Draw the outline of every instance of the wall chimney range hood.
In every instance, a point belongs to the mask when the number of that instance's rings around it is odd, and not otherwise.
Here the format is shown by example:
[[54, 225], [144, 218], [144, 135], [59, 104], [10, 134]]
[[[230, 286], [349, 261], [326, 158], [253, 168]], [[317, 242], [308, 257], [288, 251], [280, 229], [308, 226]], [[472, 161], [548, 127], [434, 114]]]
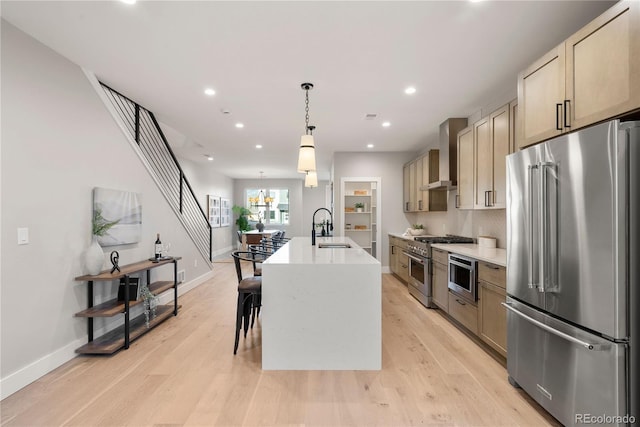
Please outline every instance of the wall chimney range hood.
[[434, 182], [430, 182], [428, 186], [420, 188], [423, 190], [429, 190], [446, 191], [455, 189], [457, 184], [457, 136], [459, 131], [467, 127], [467, 118], [449, 118], [440, 125], [439, 130], [439, 180]]

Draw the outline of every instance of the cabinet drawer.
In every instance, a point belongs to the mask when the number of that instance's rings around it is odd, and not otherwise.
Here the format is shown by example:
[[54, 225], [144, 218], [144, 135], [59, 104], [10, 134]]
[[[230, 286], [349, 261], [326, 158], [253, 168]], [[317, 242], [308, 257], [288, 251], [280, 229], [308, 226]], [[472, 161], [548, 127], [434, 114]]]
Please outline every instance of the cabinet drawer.
[[449, 314], [456, 320], [472, 332], [477, 335], [478, 331], [477, 325], [478, 317], [478, 308], [461, 298], [450, 292], [449, 293]]
[[507, 354], [507, 317], [506, 310], [502, 305], [506, 300], [506, 292], [503, 288], [481, 281], [478, 283], [479, 291], [479, 300], [478, 333], [481, 339], [505, 357]]
[[491, 283], [504, 289], [506, 289], [506, 268], [498, 265], [487, 263], [479, 260], [478, 267], [478, 280], [479, 280]]
[[433, 248], [432, 251], [432, 258], [434, 262], [437, 262], [443, 264], [448, 265], [448, 252], [440, 249]]

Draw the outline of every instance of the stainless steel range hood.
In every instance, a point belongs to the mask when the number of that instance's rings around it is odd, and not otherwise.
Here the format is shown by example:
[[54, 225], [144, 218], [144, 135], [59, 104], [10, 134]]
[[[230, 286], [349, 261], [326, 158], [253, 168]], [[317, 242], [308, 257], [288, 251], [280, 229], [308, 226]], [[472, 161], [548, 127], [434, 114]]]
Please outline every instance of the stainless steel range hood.
[[439, 126], [439, 181], [431, 182], [428, 186], [420, 188], [423, 190], [433, 190], [448, 191], [456, 188], [457, 182], [457, 135], [459, 131], [467, 127], [467, 118], [449, 118]]

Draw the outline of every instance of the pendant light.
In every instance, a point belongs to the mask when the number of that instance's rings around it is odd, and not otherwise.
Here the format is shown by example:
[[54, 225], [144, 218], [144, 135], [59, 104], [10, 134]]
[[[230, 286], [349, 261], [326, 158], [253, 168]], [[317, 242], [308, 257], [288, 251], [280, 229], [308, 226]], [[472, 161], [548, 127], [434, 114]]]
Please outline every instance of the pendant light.
[[317, 173], [316, 171], [309, 171], [305, 177], [305, 187], [309, 187], [313, 188], [318, 186]]
[[301, 136], [301, 141], [299, 151], [298, 165], [297, 170], [301, 173], [308, 173], [312, 171], [316, 171], [315, 148], [314, 141], [312, 133], [313, 127], [309, 125], [309, 95], [308, 97], [309, 90], [313, 89], [313, 84], [309, 83], [303, 83], [301, 87], [305, 92], [305, 134]]

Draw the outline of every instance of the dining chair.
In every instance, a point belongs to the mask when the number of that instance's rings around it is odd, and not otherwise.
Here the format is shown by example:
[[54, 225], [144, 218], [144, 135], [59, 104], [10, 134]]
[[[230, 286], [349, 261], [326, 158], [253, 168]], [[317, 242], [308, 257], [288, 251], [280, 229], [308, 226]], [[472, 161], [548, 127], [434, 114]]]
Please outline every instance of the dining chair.
[[[262, 278], [259, 276], [250, 275], [245, 272], [249, 269], [242, 266], [251, 263], [254, 267], [256, 262], [262, 262], [266, 257], [264, 254], [251, 251], [234, 251], [232, 254], [234, 260], [238, 281], [238, 295], [237, 300], [236, 323], [234, 350], [236, 355], [239, 342], [240, 329], [244, 329], [244, 337], [246, 337], [249, 327], [253, 327], [256, 315], [259, 314], [259, 309], [261, 305], [261, 292]], [[251, 321], [249, 325], [250, 317]]]

